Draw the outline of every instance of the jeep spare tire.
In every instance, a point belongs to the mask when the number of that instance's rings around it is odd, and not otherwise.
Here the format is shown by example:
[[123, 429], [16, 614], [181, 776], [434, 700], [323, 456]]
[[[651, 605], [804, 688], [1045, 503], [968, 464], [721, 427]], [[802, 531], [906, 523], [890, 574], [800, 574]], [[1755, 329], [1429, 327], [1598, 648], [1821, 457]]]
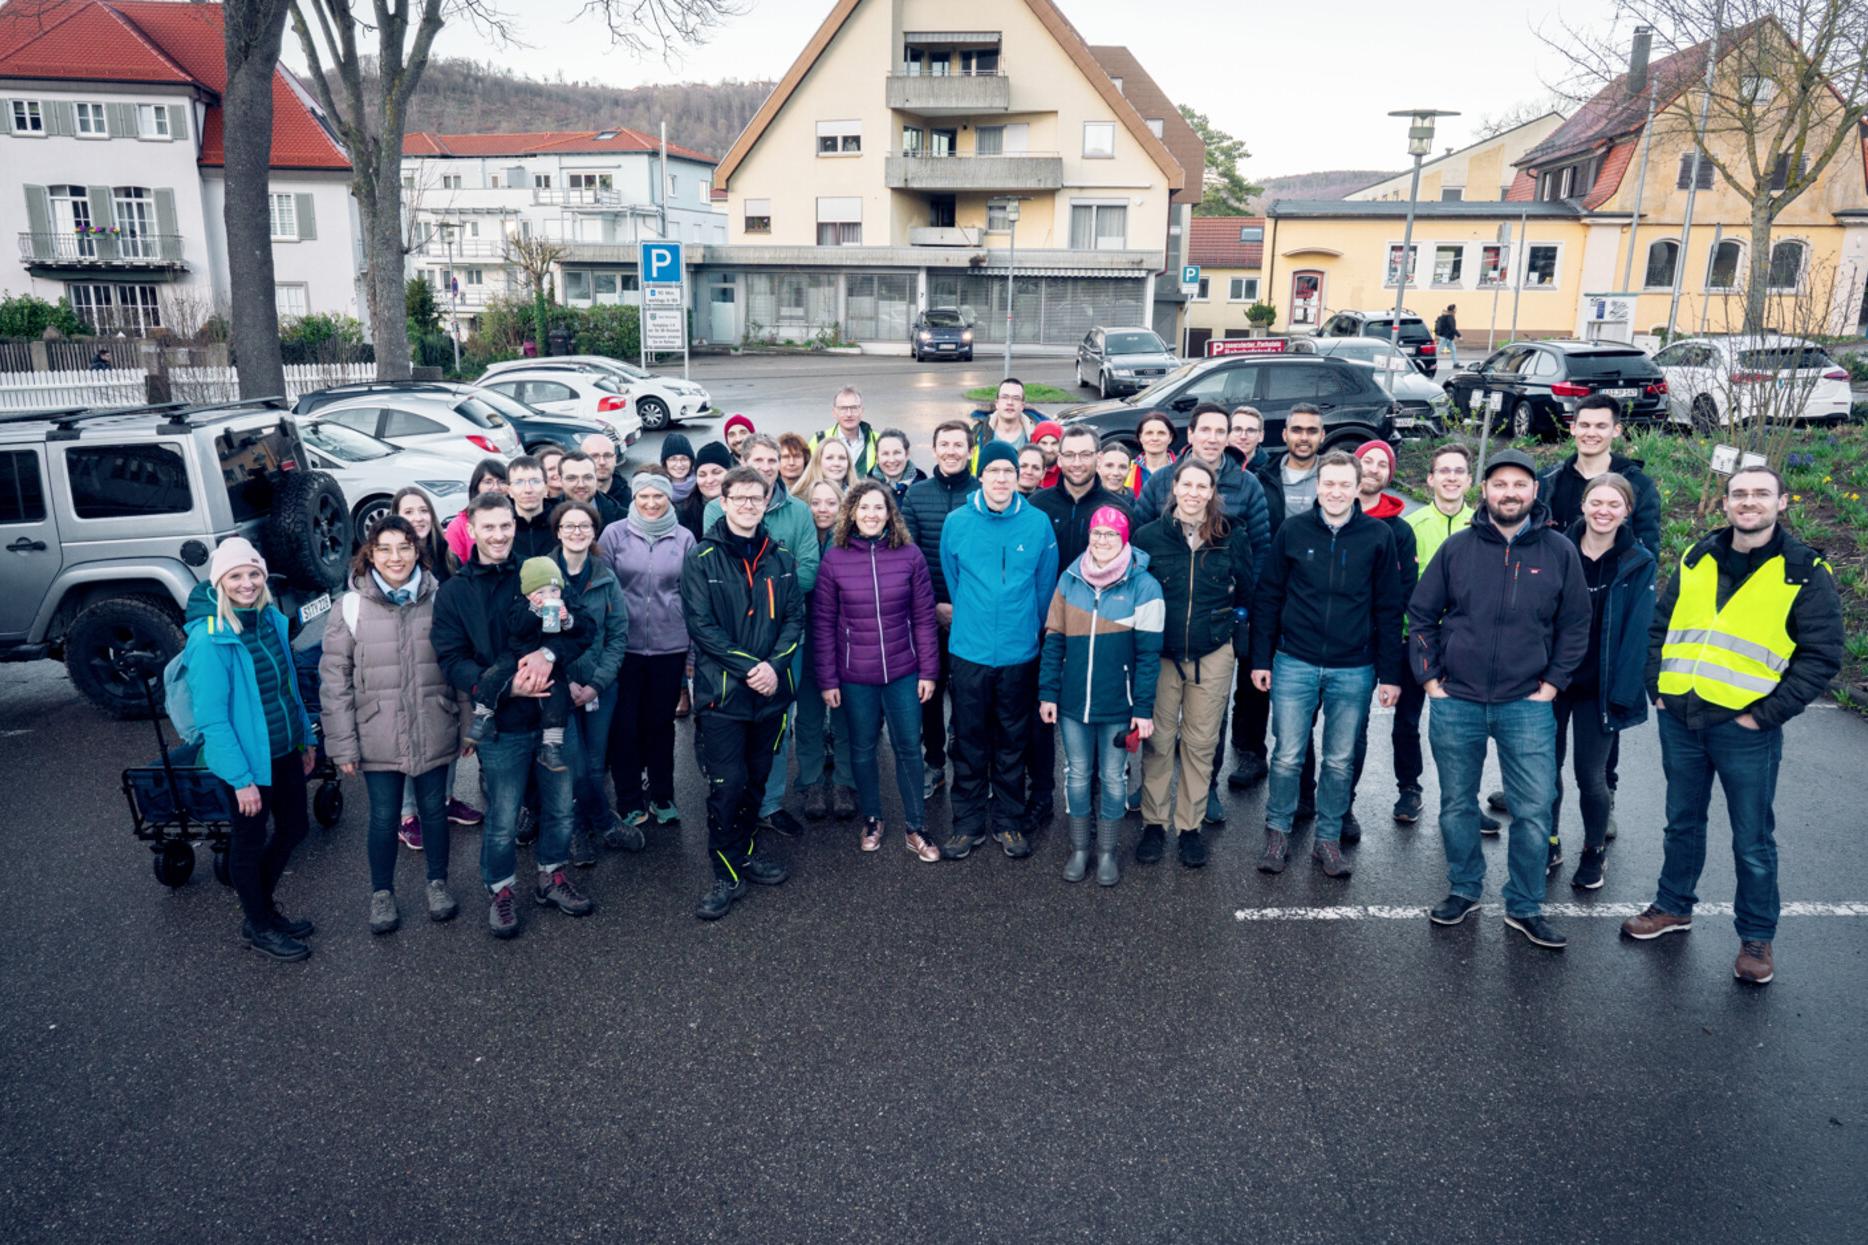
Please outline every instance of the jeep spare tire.
[[284, 576], [296, 586], [317, 591], [335, 590], [342, 586], [352, 546], [352, 521], [348, 506], [336, 479], [322, 471], [286, 473], [274, 499], [273, 511], [265, 532], [265, 550], [270, 572]]
[[64, 639], [64, 658], [71, 681], [84, 696], [105, 713], [120, 719], [149, 717], [149, 702], [140, 679], [118, 659], [131, 652], [149, 656], [155, 705], [159, 712], [163, 703], [162, 668], [182, 649], [186, 638], [173, 606], [157, 598], [125, 595], [96, 601], [77, 614]]

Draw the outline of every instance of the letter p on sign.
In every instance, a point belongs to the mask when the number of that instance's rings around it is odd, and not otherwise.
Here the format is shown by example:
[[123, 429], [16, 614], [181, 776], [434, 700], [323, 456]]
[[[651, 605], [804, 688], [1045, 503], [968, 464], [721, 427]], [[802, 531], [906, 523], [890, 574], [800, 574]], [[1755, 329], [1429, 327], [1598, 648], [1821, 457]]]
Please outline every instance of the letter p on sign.
[[680, 284], [683, 278], [682, 249], [680, 242], [655, 242], [641, 244], [639, 264], [640, 277], [642, 284]]

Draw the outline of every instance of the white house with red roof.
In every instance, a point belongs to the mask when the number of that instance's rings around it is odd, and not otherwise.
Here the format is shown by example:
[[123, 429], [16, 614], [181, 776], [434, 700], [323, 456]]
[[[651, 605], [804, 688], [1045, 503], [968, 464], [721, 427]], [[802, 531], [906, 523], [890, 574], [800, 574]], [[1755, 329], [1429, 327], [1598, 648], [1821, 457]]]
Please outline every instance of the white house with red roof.
[[509, 235], [546, 239], [564, 248], [557, 266], [561, 300], [570, 305], [616, 304], [636, 301], [638, 242], [646, 240], [680, 240], [701, 246], [725, 242], [728, 217], [712, 198], [713, 156], [670, 142], [664, 152], [659, 137], [621, 127], [603, 130], [463, 134], [411, 133], [404, 140], [403, 174], [405, 209], [410, 221], [409, 275], [426, 277], [466, 327], [493, 297], [522, 291], [524, 278], [506, 259]]
[[[224, 38], [220, 5], [149, 0], [13, 0], [0, 10], [0, 234], [17, 239], [17, 266], [0, 273], [0, 290], [64, 298], [99, 331], [141, 335], [163, 328], [185, 332], [228, 305], [229, 280], [224, 225]], [[271, 213], [278, 307], [285, 318], [319, 312], [361, 316], [359, 230], [348, 186], [350, 162], [303, 85], [282, 67], [275, 72], [271, 173]]]

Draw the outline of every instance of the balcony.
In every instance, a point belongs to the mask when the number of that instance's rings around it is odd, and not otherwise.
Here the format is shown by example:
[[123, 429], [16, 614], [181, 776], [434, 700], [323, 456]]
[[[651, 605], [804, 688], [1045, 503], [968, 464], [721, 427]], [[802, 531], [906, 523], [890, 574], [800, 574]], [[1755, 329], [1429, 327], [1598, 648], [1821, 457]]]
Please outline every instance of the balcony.
[[1063, 185], [1062, 157], [1055, 153], [1025, 153], [1005, 155], [935, 156], [917, 152], [887, 155], [885, 166], [885, 183], [890, 189], [943, 192], [973, 192], [1056, 191]]
[[75, 232], [23, 232], [18, 235], [20, 258], [27, 267], [89, 268], [104, 271], [168, 269], [183, 269], [183, 238], [175, 235], [158, 235], [122, 231], [79, 234]]
[[907, 233], [910, 246], [949, 247], [977, 247], [981, 245], [984, 231], [976, 227], [911, 227]]
[[888, 77], [886, 95], [888, 107], [927, 116], [953, 116], [980, 113], [1004, 113], [1010, 110], [1010, 84], [1001, 67], [988, 71], [947, 75], [931, 75], [907, 72], [906, 65]]
[[505, 258], [506, 246], [503, 239], [456, 237], [450, 245], [438, 233], [418, 243], [411, 253], [422, 256], [443, 259], [466, 259]]
[[626, 206], [622, 192], [608, 188], [547, 188], [533, 187], [532, 192], [532, 201], [534, 205], [604, 210], [612, 210]]

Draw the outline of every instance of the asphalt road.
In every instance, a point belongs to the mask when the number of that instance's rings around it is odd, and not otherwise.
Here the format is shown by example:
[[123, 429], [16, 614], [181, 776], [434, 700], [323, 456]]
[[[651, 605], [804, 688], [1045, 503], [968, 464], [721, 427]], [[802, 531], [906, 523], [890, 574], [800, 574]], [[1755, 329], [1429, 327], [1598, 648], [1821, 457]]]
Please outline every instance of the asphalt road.
[[[600, 911], [581, 922], [528, 906], [515, 942], [490, 940], [475, 887], [478, 833], [456, 834], [457, 922], [435, 927], [420, 915], [421, 862], [403, 852], [404, 928], [388, 938], [368, 934], [362, 784], [351, 781], [347, 816], [300, 851], [280, 897], [321, 924], [309, 962], [275, 966], [237, 943], [238, 908], [205, 866], [179, 891], [161, 888], [130, 831], [117, 771], [154, 755], [150, 724], [101, 721], [51, 663], [0, 667], [0, 740], [12, 889], [0, 912], [0, 1215], [7, 1241], [391, 1240], [872, 1241], [1833, 1241], [1858, 1240], [1868, 1201], [1868, 917], [1789, 916], [1777, 941], [1779, 981], [1760, 991], [1735, 984], [1728, 916], [1658, 945], [1624, 944], [1611, 917], [1561, 916], [1568, 952], [1534, 950], [1492, 916], [1444, 931], [1413, 915], [1334, 919], [1267, 909], [1431, 904], [1445, 891], [1434, 822], [1395, 828], [1387, 745], [1373, 747], [1359, 807], [1367, 831], [1351, 881], [1327, 881], [1301, 858], [1278, 879], [1254, 872], [1264, 789], [1232, 799], [1208, 869], [1127, 866], [1119, 888], [1063, 884], [1061, 828], [1022, 863], [991, 850], [959, 863], [922, 866], [901, 849], [898, 827], [878, 855], [859, 853], [852, 824], [824, 823], [784, 851], [794, 876], [709, 926], [690, 915], [704, 878], [701, 786], [682, 725], [678, 801], [689, 823], [580, 875]], [[1802, 904], [1868, 901], [1859, 783], [1868, 723], [1820, 708], [1791, 723], [1778, 805], [1784, 899]], [[1658, 868], [1661, 786], [1652, 726], [1630, 735], [1607, 887], [1577, 901], [1563, 875], [1551, 898], [1598, 911], [1648, 900]], [[1716, 829], [1702, 897], [1731, 900], [1728, 841]]]

